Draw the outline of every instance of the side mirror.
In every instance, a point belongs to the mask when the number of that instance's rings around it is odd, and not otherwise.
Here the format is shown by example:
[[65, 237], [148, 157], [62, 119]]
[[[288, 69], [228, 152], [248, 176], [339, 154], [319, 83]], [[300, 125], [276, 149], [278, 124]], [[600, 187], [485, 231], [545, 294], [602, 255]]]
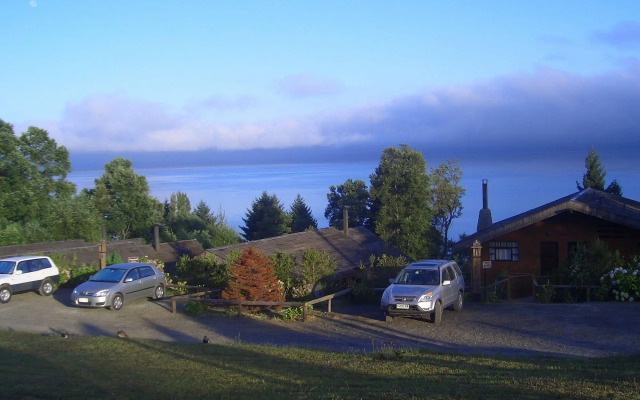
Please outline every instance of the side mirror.
[[389, 284], [393, 284], [395, 281], [395, 279], [393, 278], [389, 278]]
[[134, 280], [131, 278], [126, 278], [124, 282], [125, 283], [131, 282]]
[[447, 280], [443, 281], [442, 285], [445, 286], [447, 286], [451, 284], [451, 281], [450, 280]]
[[14, 273], [15, 275], [19, 275], [23, 274], [23, 271], [21, 270], [15, 270]]

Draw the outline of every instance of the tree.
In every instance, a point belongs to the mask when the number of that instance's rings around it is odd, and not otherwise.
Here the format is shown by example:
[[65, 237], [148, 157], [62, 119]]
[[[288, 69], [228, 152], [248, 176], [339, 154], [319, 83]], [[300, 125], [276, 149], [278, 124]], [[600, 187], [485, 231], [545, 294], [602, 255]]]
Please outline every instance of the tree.
[[252, 247], [246, 247], [241, 256], [232, 263], [230, 277], [226, 287], [221, 294], [222, 299], [249, 301], [269, 301], [276, 302], [284, 300], [284, 293], [282, 288], [274, 271], [274, 264], [270, 258]]
[[290, 207], [290, 221], [289, 228], [292, 233], [305, 231], [309, 229], [317, 229], [317, 220], [314, 218], [310, 209], [305, 203], [303, 199], [299, 193]]
[[329, 225], [338, 229], [343, 229], [344, 225], [344, 219], [343, 210], [345, 206], [349, 207], [348, 214], [348, 219], [349, 226], [362, 226], [366, 224], [370, 217], [369, 208], [370, 197], [366, 183], [361, 180], [356, 180], [348, 179], [344, 184], [336, 186], [329, 186], [330, 193], [327, 194], [328, 203], [324, 215], [329, 221]]
[[271, 237], [280, 236], [289, 232], [289, 217], [285, 212], [282, 205], [275, 194], [271, 195], [264, 191], [261, 197], [254, 200], [251, 209], [247, 209], [246, 216], [243, 220], [246, 226], [240, 228], [242, 229], [244, 238], [248, 241], [257, 240]]
[[46, 130], [31, 127], [19, 137], [15, 136], [12, 125], [0, 120], [0, 243], [4, 245], [76, 238], [95, 240], [100, 231], [97, 211], [82, 198], [74, 197], [75, 185], [65, 179], [71, 169], [68, 152], [64, 146], [58, 146], [55, 140], [49, 137]]
[[86, 192], [93, 196], [95, 205], [104, 217], [108, 234], [115, 237], [125, 239], [129, 237], [149, 237], [152, 225], [161, 221], [162, 213], [162, 206], [160, 202], [150, 195], [150, 190], [145, 176], [136, 174], [132, 167], [131, 161], [123, 158], [116, 158], [105, 165], [105, 172], [101, 177], [95, 180], [95, 189]]
[[188, 197], [185, 193], [179, 191], [171, 194], [169, 205], [169, 219], [188, 218], [191, 213], [191, 206], [190, 201]]
[[444, 244], [441, 255], [443, 257], [447, 257], [449, 244], [448, 233], [449, 229], [454, 219], [461, 217], [463, 208], [461, 200], [465, 193], [465, 189], [460, 186], [462, 176], [462, 172], [456, 160], [448, 160], [444, 163], [441, 163], [438, 168], [432, 168], [430, 176], [431, 177], [432, 207], [434, 211], [433, 225], [442, 235]]
[[585, 166], [587, 170], [583, 176], [582, 185], [576, 180], [577, 189], [581, 191], [587, 188], [591, 188], [621, 196], [622, 196], [622, 188], [616, 178], [605, 190], [605, 183], [606, 172], [603, 165], [601, 164], [599, 156], [593, 145], [590, 149], [589, 153], [585, 159]]
[[375, 226], [376, 232], [381, 238], [416, 260], [428, 256], [431, 243], [427, 236], [430, 228], [433, 214], [431, 206], [431, 195], [429, 177], [426, 171], [426, 164], [422, 154], [402, 144], [400, 148], [389, 147], [383, 151], [379, 165], [370, 177], [371, 181], [370, 195], [377, 213]]

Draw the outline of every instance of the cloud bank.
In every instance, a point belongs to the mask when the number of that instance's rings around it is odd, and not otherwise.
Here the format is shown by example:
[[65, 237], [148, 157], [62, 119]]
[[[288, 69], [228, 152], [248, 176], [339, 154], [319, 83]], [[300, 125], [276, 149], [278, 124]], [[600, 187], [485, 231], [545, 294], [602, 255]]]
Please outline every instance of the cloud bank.
[[[120, 94], [95, 95], [68, 105], [60, 123], [54, 127], [47, 127], [57, 140], [74, 152], [132, 152], [281, 149], [296, 148], [314, 149], [323, 146], [358, 146], [379, 148], [405, 143], [418, 148], [453, 149], [460, 151], [478, 151], [505, 156], [525, 152], [556, 152], [580, 146], [582, 153], [591, 145], [601, 148], [617, 148], [621, 151], [640, 149], [640, 120], [637, 116], [640, 109], [640, 63], [634, 63], [618, 70], [596, 76], [582, 76], [549, 69], [541, 69], [533, 73], [504, 76], [478, 83], [427, 90], [368, 107], [335, 113], [248, 123], [217, 123], [202, 119], [187, 106], [180, 112], [170, 110], [160, 104], [132, 99]], [[217, 108], [255, 106], [259, 100], [249, 97], [235, 101], [225, 101], [212, 97], [201, 102]]]

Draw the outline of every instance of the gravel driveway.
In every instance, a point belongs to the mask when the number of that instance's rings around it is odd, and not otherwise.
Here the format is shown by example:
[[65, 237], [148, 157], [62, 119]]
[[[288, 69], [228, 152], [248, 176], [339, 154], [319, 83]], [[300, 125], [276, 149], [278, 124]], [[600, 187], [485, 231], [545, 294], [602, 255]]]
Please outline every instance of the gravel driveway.
[[505, 355], [527, 355], [538, 354], [568, 357], [594, 357], [618, 354], [640, 354], [640, 303], [597, 302], [574, 304], [540, 304], [529, 302], [467, 303], [463, 312], [444, 310], [442, 324], [437, 326], [425, 321], [409, 319], [397, 319], [391, 323], [383, 322], [381, 311], [374, 305], [355, 305], [334, 301], [332, 314], [315, 311], [309, 322], [289, 322], [266, 318], [229, 316], [222, 313], [211, 316], [192, 317], [185, 315], [181, 307], [177, 314], [172, 314], [170, 300], [140, 301], [127, 304], [119, 311], [77, 308], [69, 303], [70, 290], [60, 289], [50, 297], [42, 297], [35, 293], [17, 294], [6, 304], [0, 304], [0, 329], [7, 331], [20, 331], [54, 335], [66, 330], [70, 337], [85, 335], [115, 336], [118, 330], [124, 330], [132, 338], [182, 342], [200, 342], [205, 334], [214, 343], [225, 344], [238, 342], [315, 348], [339, 351], [376, 351], [389, 348], [422, 349], [470, 354]]

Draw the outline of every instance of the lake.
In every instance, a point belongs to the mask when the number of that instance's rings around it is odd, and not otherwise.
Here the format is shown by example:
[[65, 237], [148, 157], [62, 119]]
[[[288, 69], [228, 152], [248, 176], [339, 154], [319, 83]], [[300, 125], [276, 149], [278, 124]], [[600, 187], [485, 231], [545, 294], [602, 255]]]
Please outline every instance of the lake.
[[[179, 191], [187, 194], [194, 208], [201, 199], [215, 212], [223, 211], [229, 225], [239, 230], [247, 211], [263, 191], [276, 195], [287, 212], [297, 193], [301, 195], [317, 220], [320, 228], [327, 227], [329, 222], [323, 217], [330, 186], [342, 184], [348, 179], [361, 179], [369, 186], [369, 175], [375, 172], [378, 162], [365, 163], [342, 163], [224, 166], [189, 168], [171, 168], [135, 169], [136, 173], [147, 178], [152, 195], [162, 202], [169, 199], [171, 194]], [[460, 233], [475, 233], [478, 215], [482, 205], [482, 179], [489, 179], [489, 203], [494, 223], [576, 192], [576, 180], [581, 179], [585, 169], [580, 165], [564, 168], [556, 164], [538, 165], [535, 169], [525, 164], [513, 163], [509, 165], [502, 163], [477, 165], [460, 163], [463, 174], [462, 186], [467, 190], [463, 200], [463, 215], [452, 223], [449, 238], [457, 239]], [[612, 171], [607, 177], [607, 182], [616, 177], [621, 184], [626, 198], [640, 199], [637, 165]], [[77, 185], [78, 189], [94, 187], [94, 180], [104, 174], [102, 169], [71, 172], [68, 179]]]

